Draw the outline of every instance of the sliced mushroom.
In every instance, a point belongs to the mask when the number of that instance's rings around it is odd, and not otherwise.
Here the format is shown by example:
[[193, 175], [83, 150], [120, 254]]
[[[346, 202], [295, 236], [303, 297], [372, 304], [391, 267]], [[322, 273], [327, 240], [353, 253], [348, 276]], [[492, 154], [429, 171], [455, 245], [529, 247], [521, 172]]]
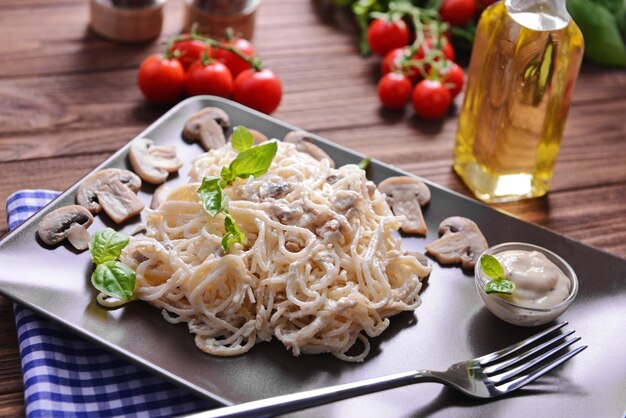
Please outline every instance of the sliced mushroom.
[[[265, 135], [256, 129], [248, 128], [248, 130], [252, 135], [254, 140], [254, 144], [256, 145], [260, 144], [269, 140], [269, 138]], [[232, 135], [231, 135], [228, 140], [230, 143], [232, 140]]]
[[81, 251], [87, 249], [91, 236], [87, 230], [93, 221], [93, 216], [87, 209], [79, 205], [71, 205], [56, 209], [45, 216], [39, 224], [37, 232], [39, 237], [45, 244], [54, 245], [59, 243], [67, 238], [76, 249]]
[[181, 160], [177, 158], [175, 146], [155, 146], [153, 140], [146, 138], [137, 138], [132, 142], [129, 152], [129, 160], [135, 172], [145, 181], [154, 184], [159, 184], [164, 183], [171, 172], [176, 172], [183, 164]]
[[320, 161], [325, 159], [328, 160], [331, 168], [335, 168], [335, 163], [328, 154], [312, 142], [311, 137], [306, 132], [299, 130], [289, 132], [282, 141], [295, 144], [297, 151], [307, 153], [317, 160]]
[[200, 143], [207, 151], [211, 149], [219, 148], [225, 145], [225, 141], [224, 130], [228, 128], [230, 124], [229, 116], [221, 109], [214, 107], [208, 107], [194, 114], [186, 121], [183, 132], [183, 136], [188, 140]]
[[271, 198], [276, 199], [280, 199], [284, 197], [292, 191], [292, 184], [288, 182], [281, 180], [270, 182], [261, 184], [258, 192], [259, 198], [264, 199]]
[[423, 235], [427, 235], [427, 227], [424, 220], [421, 208], [430, 202], [431, 195], [430, 190], [423, 182], [416, 178], [404, 176], [398, 177], [390, 177], [386, 179], [378, 185], [378, 190], [387, 196], [387, 201], [393, 212], [397, 216], [404, 216], [405, 219], [401, 226], [402, 232]]
[[143, 203], [139, 199], [136, 194], [141, 185], [141, 179], [133, 173], [127, 170], [112, 168], [108, 168], [95, 173], [83, 180], [77, 192], [76, 199], [78, 204], [88, 209], [91, 213], [96, 214], [102, 210], [115, 222], [119, 224], [141, 212], [144, 207]]
[[161, 185], [154, 191], [150, 206], [151, 209], [157, 209], [166, 199], [170, 193], [171, 189], [165, 185]]
[[477, 225], [469, 219], [462, 217], [454, 216], [443, 220], [439, 226], [439, 232], [442, 236], [436, 241], [426, 246], [427, 252], [434, 256], [441, 264], [449, 264], [462, 263], [462, 267], [466, 269], [470, 269], [474, 268], [479, 256], [488, 248], [488, 244], [486, 240]]
[[406, 251], [405, 254], [408, 255], [415, 257], [419, 263], [426, 267], [430, 267], [429, 266], [428, 258], [422, 253], [417, 251]]

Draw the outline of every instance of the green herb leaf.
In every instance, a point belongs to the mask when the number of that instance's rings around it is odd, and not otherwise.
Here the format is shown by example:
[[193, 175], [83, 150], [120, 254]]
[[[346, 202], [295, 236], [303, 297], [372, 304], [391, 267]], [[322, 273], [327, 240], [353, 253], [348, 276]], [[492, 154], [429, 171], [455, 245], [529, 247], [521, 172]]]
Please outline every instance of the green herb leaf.
[[224, 222], [224, 225], [226, 233], [222, 239], [221, 244], [225, 252], [227, 252], [230, 246], [236, 243], [245, 243], [246, 239], [244, 233], [240, 230], [235, 221], [230, 214], [226, 214]]
[[236, 126], [233, 132], [231, 141], [232, 147], [240, 153], [245, 151], [249, 149], [253, 146], [254, 142], [253, 136], [248, 129], [243, 126]]
[[365, 158], [359, 162], [358, 167], [362, 170], [366, 170], [370, 163], [371, 163], [371, 158], [369, 157], [367, 157]]
[[98, 265], [91, 277], [91, 282], [96, 289], [105, 294], [123, 300], [128, 300], [132, 298], [134, 290], [136, 278], [135, 272], [128, 266], [118, 261], [107, 261]]
[[222, 167], [222, 169], [220, 173], [221, 177], [225, 184], [229, 184], [233, 182], [234, 181], [236, 177], [228, 167]]
[[111, 228], [106, 228], [106, 229], [96, 232], [92, 238], [89, 246], [92, 259], [95, 264], [101, 264], [105, 262], [118, 259], [122, 250], [129, 242], [129, 238], [126, 234], [112, 230]]
[[223, 180], [217, 177], [204, 177], [200, 186], [197, 191], [204, 209], [213, 217], [214, 217], [225, 209], [228, 202], [228, 198], [223, 189]]
[[508, 294], [512, 294], [515, 289], [515, 284], [511, 280], [505, 279], [500, 279], [496, 280], [491, 280], [485, 284], [485, 292], [489, 294], [493, 293]]
[[[277, 142], [273, 141], [258, 145], [253, 147], [239, 154], [236, 159], [232, 161], [228, 169], [231, 173], [232, 177], [248, 178], [250, 176], [257, 177], [267, 172], [277, 151]], [[224, 180], [228, 183], [233, 182], [225, 179]]]
[[[619, 7], [615, 1], [567, 0], [566, 5], [569, 13], [580, 29], [584, 37], [584, 56], [594, 62], [604, 65], [622, 67], [626, 66], [626, 45], [620, 31], [618, 19], [620, 15], [613, 14]], [[615, 7], [610, 5], [615, 3]]]
[[504, 274], [504, 269], [498, 260], [494, 257], [488, 254], [484, 254], [480, 260], [481, 269], [486, 275], [492, 279], [497, 280], [501, 279]]

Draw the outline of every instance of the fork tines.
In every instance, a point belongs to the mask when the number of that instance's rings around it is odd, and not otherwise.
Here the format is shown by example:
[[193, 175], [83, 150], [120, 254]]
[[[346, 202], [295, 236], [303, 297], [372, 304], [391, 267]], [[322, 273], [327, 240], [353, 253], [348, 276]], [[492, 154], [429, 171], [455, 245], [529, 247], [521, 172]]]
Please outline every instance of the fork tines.
[[584, 350], [588, 346], [581, 346], [571, 350], [564, 350], [582, 338], [580, 336], [567, 339], [574, 334], [574, 330], [554, 335], [556, 331], [566, 326], [568, 322], [562, 322], [512, 346], [475, 359], [483, 368], [483, 373], [493, 384], [498, 385], [500, 390], [508, 392], [524, 385], [536, 379]]

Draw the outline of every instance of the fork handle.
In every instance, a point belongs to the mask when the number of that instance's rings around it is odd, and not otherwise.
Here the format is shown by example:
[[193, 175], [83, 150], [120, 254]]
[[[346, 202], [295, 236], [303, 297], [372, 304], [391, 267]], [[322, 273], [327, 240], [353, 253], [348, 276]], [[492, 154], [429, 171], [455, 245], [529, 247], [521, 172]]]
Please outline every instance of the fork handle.
[[429, 370], [406, 372], [344, 384], [265, 399], [217, 409], [193, 415], [194, 418], [241, 417], [255, 417], [282, 414], [349, 398], [421, 382], [440, 382], [442, 381]]

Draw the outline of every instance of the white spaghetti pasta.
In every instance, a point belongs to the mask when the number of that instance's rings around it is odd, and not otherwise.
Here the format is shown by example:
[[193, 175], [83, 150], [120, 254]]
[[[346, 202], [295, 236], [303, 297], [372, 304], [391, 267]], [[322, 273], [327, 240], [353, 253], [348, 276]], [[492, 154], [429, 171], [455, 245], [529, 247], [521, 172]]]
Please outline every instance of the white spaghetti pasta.
[[[228, 165], [238, 154], [228, 145], [201, 155], [194, 161], [189, 183], [172, 191], [157, 210], [145, 210], [147, 230], [145, 237], [133, 237], [120, 259], [136, 271], [137, 280], [135, 296], [162, 309], [164, 318], [171, 323], [186, 322], [199, 349], [213, 355], [230, 356], [247, 352], [258, 342], [277, 338], [297, 356], [301, 353], [330, 353], [345, 361], [362, 361], [369, 352], [368, 337], [379, 336], [389, 323], [388, 317], [403, 311], [414, 310], [419, 304], [420, 280], [430, 274], [430, 269], [402, 252], [400, 239], [393, 234], [400, 228], [402, 218], [394, 217], [383, 196], [355, 164], [332, 170], [327, 160], [318, 161], [296, 150], [293, 144], [279, 142], [277, 153], [268, 172], [258, 178], [241, 179], [226, 187], [230, 213], [246, 236], [246, 244], [234, 244], [226, 255], [220, 245], [224, 230], [224, 214], [213, 218], [205, 211], [196, 192], [203, 176], [219, 176], [221, 168]], [[363, 346], [358, 354], [347, 354], [358, 339]]]

